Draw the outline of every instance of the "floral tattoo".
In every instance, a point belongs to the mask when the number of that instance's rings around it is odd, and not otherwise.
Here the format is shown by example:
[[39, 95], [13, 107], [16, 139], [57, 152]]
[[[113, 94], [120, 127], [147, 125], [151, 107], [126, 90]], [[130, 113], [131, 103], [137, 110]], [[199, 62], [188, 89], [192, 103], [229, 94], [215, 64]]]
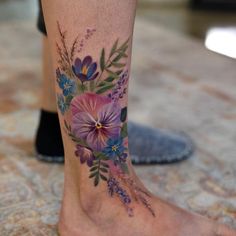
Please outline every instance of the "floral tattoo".
[[117, 40], [114, 43], [108, 54], [104, 47], [101, 51], [100, 59], [93, 58], [89, 55], [84, 57], [77, 56], [83, 49], [84, 45], [87, 41], [97, 31], [94, 29], [87, 29], [85, 36], [79, 41], [78, 36], [69, 48], [66, 39], [67, 31], [63, 31], [58, 23], [58, 29], [61, 41], [56, 44], [59, 57], [58, 63], [58, 67], [56, 71], [57, 84], [61, 92], [57, 94], [57, 102], [58, 108], [64, 118], [65, 130], [75, 144], [75, 156], [79, 159], [80, 163], [86, 165], [89, 169], [90, 173], [88, 177], [93, 181], [94, 186], [98, 186], [102, 181], [106, 182], [108, 194], [112, 197], [117, 197], [122, 203], [127, 210], [129, 216], [133, 216], [132, 202], [138, 202], [144, 205], [154, 217], [156, 215], [147, 199], [152, 196], [137, 185], [129, 173], [128, 158], [127, 106], [122, 107], [122, 100], [127, 92], [129, 74], [126, 63], [128, 57], [127, 52], [129, 45], [129, 39], [122, 43]]

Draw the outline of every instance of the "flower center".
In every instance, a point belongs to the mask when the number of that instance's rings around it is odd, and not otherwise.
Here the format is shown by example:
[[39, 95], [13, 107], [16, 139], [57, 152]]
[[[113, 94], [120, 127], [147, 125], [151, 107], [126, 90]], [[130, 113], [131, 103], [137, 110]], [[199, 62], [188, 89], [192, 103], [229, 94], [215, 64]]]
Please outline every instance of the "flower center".
[[96, 122], [95, 125], [96, 129], [101, 129], [103, 127], [101, 123], [100, 122]]
[[69, 84], [65, 84], [64, 87], [64, 89], [69, 89], [70, 87], [70, 85]]
[[88, 71], [88, 69], [85, 65], [82, 69], [82, 74], [86, 75]]
[[117, 151], [118, 147], [117, 145], [113, 145], [112, 147], [112, 151], [115, 152]]

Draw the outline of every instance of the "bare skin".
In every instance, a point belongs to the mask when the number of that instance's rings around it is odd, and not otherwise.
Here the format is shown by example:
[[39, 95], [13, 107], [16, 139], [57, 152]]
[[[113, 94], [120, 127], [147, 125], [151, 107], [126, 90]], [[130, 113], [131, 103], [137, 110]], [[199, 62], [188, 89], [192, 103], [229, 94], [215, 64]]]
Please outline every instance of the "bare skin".
[[[81, 163], [81, 156], [75, 156], [75, 145], [69, 136], [64, 124], [66, 115], [62, 114], [61, 109], [59, 109], [59, 117], [62, 131], [65, 153], [65, 179], [63, 200], [60, 217], [59, 228], [60, 235], [65, 236], [121, 236], [125, 235], [132, 236], [155, 236], [159, 235], [172, 236], [211, 236], [218, 235], [231, 236], [236, 235], [236, 232], [200, 216], [194, 215], [172, 205], [154, 196], [146, 190], [136, 175], [128, 157], [127, 162], [129, 172], [128, 176], [145, 192], [149, 195], [148, 200], [151, 211], [138, 201], [134, 200], [129, 205], [133, 210], [133, 216], [130, 216], [119, 198], [108, 196], [107, 182], [101, 181], [95, 188], [92, 178], [88, 178], [90, 171], [87, 165]], [[87, 27], [96, 29], [96, 34], [85, 45], [82, 52], [78, 55], [82, 58], [89, 54], [94, 58], [99, 58], [102, 48], [109, 49], [117, 38], [123, 42], [128, 38], [132, 39], [132, 35], [136, 4], [136, 0], [123, 0], [119, 1], [103, 0], [98, 1], [92, 0], [69, 0], [65, 1], [59, 0], [48, 1], [44, 0], [43, 5], [50, 46], [53, 62], [54, 72], [58, 67], [58, 51], [55, 43], [59, 41], [57, 20], [67, 32], [67, 38], [66, 42], [69, 44], [79, 35], [83, 35]], [[130, 40], [129, 48], [127, 52], [126, 67], [130, 71], [131, 51], [131, 44], [132, 40]], [[123, 106], [127, 105], [127, 94], [119, 104]], [[96, 123], [96, 129], [102, 129], [101, 125]], [[56, 93], [60, 93], [60, 89], [56, 85]], [[79, 100], [83, 95], [83, 93], [75, 98]], [[67, 112], [71, 112], [71, 107], [69, 107]], [[129, 188], [128, 193], [133, 192]], [[69, 115], [69, 126], [71, 120]]]
[[41, 108], [44, 110], [52, 112], [57, 112], [56, 100], [55, 89], [54, 75], [52, 65], [51, 58], [49, 52], [50, 51], [49, 46], [48, 39], [44, 36], [42, 39], [43, 50], [42, 57], [43, 64], [42, 67], [42, 74], [43, 80], [42, 89], [41, 104]]
[[111, 236], [109, 235], [121, 236], [125, 235], [132, 236], [155, 236], [159, 235], [172, 236], [183, 236], [187, 235], [196, 236], [232, 236], [236, 235], [236, 232], [223, 225], [221, 225], [204, 217], [190, 213], [175, 206], [157, 197], [152, 196], [151, 204], [156, 214], [155, 218], [145, 209], [139, 204], [135, 204], [134, 208], [135, 214], [133, 217], [129, 217], [119, 201], [119, 200], [112, 198], [108, 198], [106, 188], [105, 186], [99, 187], [101, 189], [96, 189], [88, 182], [86, 177], [82, 178], [87, 174], [77, 172], [77, 163], [75, 162], [69, 168], [74, 170], [76, 176], [70, 176], [74, 179], [81, 179], [81, 181], [76, 182], [74, 188], [68, 184], [69, 178], [65, 184], [64, 197], [59, 225], [59, 230], [62, 236], [66, 235], [77, 236], [83, 235], [88, 236], [96, 235], [101, 236]]

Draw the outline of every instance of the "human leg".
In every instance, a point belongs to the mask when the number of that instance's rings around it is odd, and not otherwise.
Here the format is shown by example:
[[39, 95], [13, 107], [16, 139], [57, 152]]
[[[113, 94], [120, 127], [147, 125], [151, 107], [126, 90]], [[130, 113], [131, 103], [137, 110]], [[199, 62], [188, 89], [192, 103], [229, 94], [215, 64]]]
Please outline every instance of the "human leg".
[[60, 162], [58, 163], [64, 162], [64, 153], [62, 140], [59, 122], [57, 111], [56, 101], [54, 76], [52, 68], [52, 64], [51, 59], [49, 56], [49, 50], [48, 39], [43, 35], [42, 42], [43, 47], [42, 60], [42, 84], [41, 107], [40, 114], [39, 123], [36, 134], [35, 143], [36, 154], [38, 159], [50, 162]]
[[[219, 227], [203, 218], [191, 215], [155, 197], [145, 189], [134, 173], [129, 156], [128, 138], [126, 130], [127, 120], [127, 86], [130, 68], [132, 34], [135, 8], [136, 2], [132, 0], [113, 1], [109, 0], [48, 1], [44, 0], [44, 7], [49, 38], [56, 78], [56, 90], [58, 102], [59, 114], [65, 150], [65, 187], [60, 222], [60, 230], [62, 235], [140, 235], [144, 236], [169, 235], [217, 235], [221, 230], [223, 235], [234, 235], [225, 228]], [[84, 34], [84, 42], [80, 40]]]

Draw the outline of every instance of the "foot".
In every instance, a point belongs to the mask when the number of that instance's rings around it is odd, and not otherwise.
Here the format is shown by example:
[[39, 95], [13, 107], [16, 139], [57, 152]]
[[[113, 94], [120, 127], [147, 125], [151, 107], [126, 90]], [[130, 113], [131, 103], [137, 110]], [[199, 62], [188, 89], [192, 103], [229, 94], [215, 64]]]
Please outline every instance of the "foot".
[[[78, 186], [76, 183], [77, 189], [71, 190], [71, 186], [67, 189], [68, 184], [65, 184], [65, 191], [59, 226], [60, 236], [81, 236], [111, 236], [121, 236], [125, 235], [130, 236], [155, 236], [159, 235], [168, 236], [215, 236], [219, 235], [226, 236], [236, 236], [236, 231], [231, 230], [225, 226], [218, 224], [203, 217], [189, 213], [162, 200], [152, 195], [140, 184], [140, 188], [145, 189], [150, 197], [148, 197], [148, 203], [152, 210], [150, 210], [139, 202], [132, 203], [133, 213], [131, 217], [124, 208], [119, 199], [115, 197], [109, 197], [106, 189], [106, 185], [102, 185], [95, 189], [94, 186], [86, 181], [87, 184]], [[133, 177], [136, 183], [140, 183], [136, 176], [133, 173]]]
[[[193, 149], [193, 145], [190, 138], [183, 134], [179, 134], [171, 132], [163, 131], [159, 129], [155, 129], [132, 122], [129, 122], [128, 126], [131, 157], [133, 164], [161, 164], [172, 163], [184, 160], [191, 156]], [[36, 136], [36, 141], [35, 145], [36, 149], [36, 157], [40, 160], [48, 162], [63, 163], [64, 161], [64, 152], [58, 116], [57, 113], [49, 112], [42, 110], [39, 121], [39, 125]]]

